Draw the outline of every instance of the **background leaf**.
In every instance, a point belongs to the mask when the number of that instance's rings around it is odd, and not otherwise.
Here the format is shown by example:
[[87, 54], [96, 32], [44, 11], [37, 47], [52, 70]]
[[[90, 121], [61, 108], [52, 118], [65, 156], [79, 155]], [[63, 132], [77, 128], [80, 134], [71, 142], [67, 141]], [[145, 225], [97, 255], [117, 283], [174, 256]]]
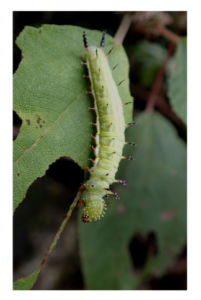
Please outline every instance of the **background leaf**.
[[169, 70], [168, 81], [168, 95], [173, 109], [176, 113], [182, 120], [186, 125], [187, 123], [187, 39], [183, 38], [181, 43], [178, 44], [175, 52], [169, 64], [168, 65]]
[[147, 41], [144, 40], [135, 44], [135, 46], [132, 46], [130, 49], [132, 60], [134, 61], [135, 67], [140, 66], [139, 73], [139, 81], [140, 85], [144, 87], [148, 87], [152, 84], [155, 77], [164, 60], [166, 56], [167, 50], [159, 44]]
[[[95, 114], [86, 108], [93, 106], [93, 99], [84, 92], [89, 89], [89, 82], [82, 77], [87, 71], [85, 67], [80, 64], [83, 48], [82, 33], [84, 29], [87, 33], [88, 41], [89, 45], [100, 45], [101, 33], [97, 31], [91, 31], [87, 29], [71, 26], [44, 25], [40, 28], [26, 27], [17, 39], [16, 43], [22, 51], [23, 58], [17, 71], [14, 76], [14, 80], [13, 84], [14, 90], [14, 109], [23, 122], [18, 136], [14, 143], [13, 155], [14, 163], [13, 172], [14, 190], [14, 210], [25, 196], [28, 188], [35, 179], [44, 175], [49, 165], [62, 156], [69, 156], [82, 167], [89, 164], [88, 158], [90, 157], [91, 150], [89, 146], [91, 139], [90, 134], [95, 132], [95, 128], [89, 125], [90, 122], [95, 120]], [[128, 62], [127, 57], [122, 46], [114, 50], [109, 61], [111, 68], [118, 62], [120, 66], [114, 73], [114, 78], [117, 83], [122, 79], [126, 79], [125, 83], [119, 90], [123, 102], [130, 100], [129, 84], [128, 77]], [[126, 122], [131, 121], [132, 115], [132, 106], [125, 106], [125, 116]], [[110, 36], [106, 36], [105, 51], [107, 52], [114, 45], [114, 41]]]
[[[127, 187], [122, 186], [115, 189], [122, 199], [118, 201], [112, 198], [107, 200], [108, 208], [104, 218], [99, 222], [94, 222], [90, 224], [79, 224], [80, 236], [80, 244], [82, 256], [82, 266], [87, 289], [105, 290], [122, 289], [133, 289], [139, 287], [142, 277], [154, 274], [161, 275], [171, 265], [186, 241], [186, 150], [185, 143], [178, 137], [174, 128], [165, 118], [156, 112], [150, 113], [144, 112], [137, 117], [138, 127], [133, 126], [127, 130], [126, 141], [134, 141], [139, 145], [135, 148], [129, 147], [125, 147], [125, 155], [135, 156], [135, 162], [122, 161], [120, 165], [120, 170], [117, 175], [117, 178], [126, 179], [128, 183]], [[155, 235], [157, 248], [155, 256], [150, 254], [147, 258], [147, 262], [142, 272], [133, 273], [131, 256], [129, 254], [129, 245], [135, 235], [139, 234], [147, 234], [151, 232]]]

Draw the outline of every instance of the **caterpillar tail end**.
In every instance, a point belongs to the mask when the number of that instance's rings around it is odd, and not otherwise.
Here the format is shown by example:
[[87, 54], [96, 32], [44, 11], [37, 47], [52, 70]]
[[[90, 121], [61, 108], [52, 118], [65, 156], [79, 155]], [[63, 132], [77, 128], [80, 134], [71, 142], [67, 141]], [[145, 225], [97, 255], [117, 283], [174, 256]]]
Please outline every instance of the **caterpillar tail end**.
[[[107, 210], [107, 206], [105, 202], [103, 201], [100, 202], [98, 199], [98, 202], [96, 204], [92, 205], [91, 204], [87, 206], [85, 205], [84, 211], [82, 216], [81, 221], [84, 223], [88, 223], [94, 221], [100, 220], [101, 217], [104, 217], [105, 213], [105, 210]], [[99, 211], [97, 212], [93, 209], [99, 205]]]

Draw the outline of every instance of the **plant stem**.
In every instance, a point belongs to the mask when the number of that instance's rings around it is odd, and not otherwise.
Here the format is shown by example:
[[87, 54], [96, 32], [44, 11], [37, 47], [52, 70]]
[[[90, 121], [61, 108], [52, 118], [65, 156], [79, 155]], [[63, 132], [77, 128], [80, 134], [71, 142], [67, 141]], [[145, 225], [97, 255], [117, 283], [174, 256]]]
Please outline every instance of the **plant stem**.
[[181, 38], [177, 35], [166, 28], [162, 26], [158, 26], [158, 30], [161, 35], [172, 43], [177, 44], [181, 42]]
[[132, 21], [132, 15], [130, 13], [126, 13], [123, 17], [123, 18], [119, 27], [116, 33], [114, 38], [115, 40], [115, 47], [116, 47], [122, 44], [125, 37], [127, 33], [129, 28]]
[[71, 215], [73, 211], [76, 206], [82, 192], [83, 191], [79, 191], [76, 196], [71, 205], [62, 223], [61, 223], [60, 227], [53, 240], [50, 246], [41, 263], [39, 268], [39, 272], [33, 284], [35, 283], [41, 271], [44, 266], [45, 262], [46, 262], [48, 257], [52, 251], [54, 247], [55, 247], [60, 236]]

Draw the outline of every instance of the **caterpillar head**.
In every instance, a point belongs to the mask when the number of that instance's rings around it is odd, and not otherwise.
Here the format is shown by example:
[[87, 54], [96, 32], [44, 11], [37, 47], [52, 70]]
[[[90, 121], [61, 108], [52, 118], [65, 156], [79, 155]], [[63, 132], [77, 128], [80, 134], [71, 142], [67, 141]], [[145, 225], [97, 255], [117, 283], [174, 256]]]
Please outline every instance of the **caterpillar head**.
[[90, 59], [90, 61], [97, 61], [97, 54], [100, 59], [101, 56], [105, 57], [105, 55], [102, 49], [95, 46], [91, 46], [87, 48], [88, 50], [84, 52], [81, 56], [81, 57], [84, 61], [88, 61], [86, 60]]

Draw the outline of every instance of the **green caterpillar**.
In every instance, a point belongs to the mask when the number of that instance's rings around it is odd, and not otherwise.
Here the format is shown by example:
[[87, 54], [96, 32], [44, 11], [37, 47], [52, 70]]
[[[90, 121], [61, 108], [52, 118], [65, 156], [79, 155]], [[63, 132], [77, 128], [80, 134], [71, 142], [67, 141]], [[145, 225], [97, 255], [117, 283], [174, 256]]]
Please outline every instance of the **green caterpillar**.
[[[113, 195], [118, 198], [117, 194], [110, 191], [109, 186], [116, 181], [125, 185], [125, 181], [115, 179], [115, 175], [118, 169], [119, 163], [121, 159], [133, 159], [130, 157], [122, 157], [123, 146], [126, 144], [136, 145], [133, 143], [125, 143], [125, 127], [132, 123], [125, 124], [123, 112], [123, 105], [117, 89], [121, 82], [118, 85], [114, 82], [107, 58], [113, 49], [111, 49], [106, 56], [103, 51], [106, 31], [104, 31], [101, 40], [100, 47], [92, 46], [89, 47], [87, 41], [85, 32], [83, 32], [83, 40], [86, 52], [82, 56], [84, 62], [80, 62], [88, 67], [88, 76], [84, 75], [83, 77], [89, 77], [91, 82], [91, 91], [86, 93], [92, 93], [94, 100], [94, 108], [88, 108], [91, 109], [95, 109], [96, 115], [96, 124], [97, 130], [96, 137], [91, 136], [95, 139], [96, 144], [96, 148], [92, 147], [96, 156], [95, 160], [90, 159], [93, 163], [93, 167], [88, 169], [91, 178], [82, 186], [84, 190], [81, 197], [80, 203], [84, 204], [84, 209], [82, 217], [82, 221], [85, 223], [98, 219], [105, 214], [106, 206], [103, 196]], [[113, 71], [116, 65], [112, 70]]]

